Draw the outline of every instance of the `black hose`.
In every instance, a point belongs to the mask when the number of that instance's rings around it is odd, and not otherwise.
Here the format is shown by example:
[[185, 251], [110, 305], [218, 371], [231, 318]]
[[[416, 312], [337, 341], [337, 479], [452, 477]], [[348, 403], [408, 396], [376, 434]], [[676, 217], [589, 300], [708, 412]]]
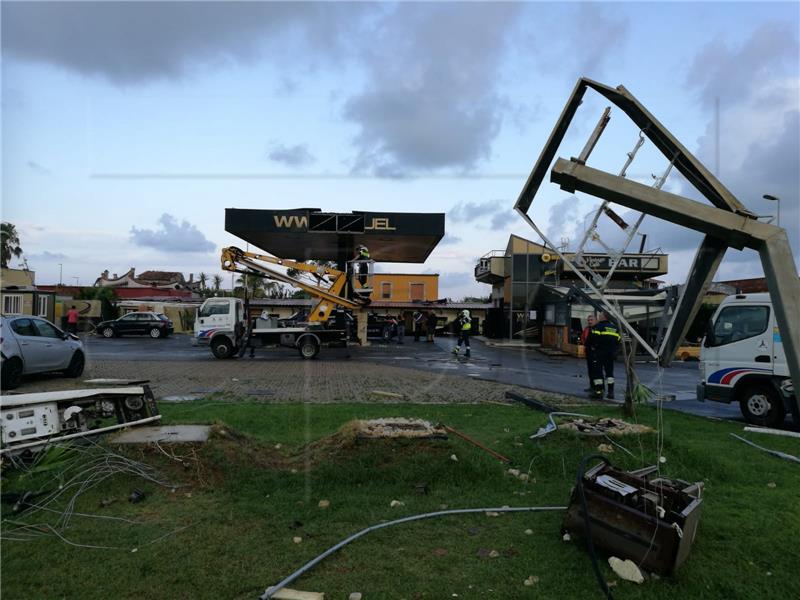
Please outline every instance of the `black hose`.
[[577, 476], [576, 485], [578, 492], [584, 517], [585, 527], [585, 533], [587, 549], [598, 584], [607, 599], [608, 600], [614, 600], [611, 592], [600, 570], [592, 539], [590, 520], [583, 486], [586, 464], [591, 460], [596, 459], [600, 460], [609, 466], [613, 466], [607, 458], [600, 454], [592, 454], [583, 457], [580, 462]]

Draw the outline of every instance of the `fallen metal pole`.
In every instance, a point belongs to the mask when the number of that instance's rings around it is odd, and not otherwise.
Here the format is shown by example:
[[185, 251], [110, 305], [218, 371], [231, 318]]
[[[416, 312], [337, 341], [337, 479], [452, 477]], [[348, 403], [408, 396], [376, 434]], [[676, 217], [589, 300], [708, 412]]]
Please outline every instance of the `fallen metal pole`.
[[494, 512], [500, 513], [507, 512], [529, 512], [564, 511], [567, 507], [560, 506], [556, 507], [516, 507], [457, 509], [439, 511], [410, 516], [371, 526], [356, 533], [338, 543], [304, 565], [299, 569], [275, 585], [269, 588], [260, 596], [260, 600], [269, 600], [273, 595], [308, 571], [320, 562], [346, 545], [368, 533], [375, 530], [399, 524], [446, 515]]
[[447, 425], [442, 424], [445, 430], [458, 436], [473, 445], [483, 450], [502, 462], [507, 463], [511, 463], [510, 459], [496, 452], [463, 433]]
[[766, 448], [752, 442], [744, 438], [733, 433], [730, 433], [731, 436], [753, 447], [771, 455], [793, 462], [800, 463], [800, 458], [783, 452]]

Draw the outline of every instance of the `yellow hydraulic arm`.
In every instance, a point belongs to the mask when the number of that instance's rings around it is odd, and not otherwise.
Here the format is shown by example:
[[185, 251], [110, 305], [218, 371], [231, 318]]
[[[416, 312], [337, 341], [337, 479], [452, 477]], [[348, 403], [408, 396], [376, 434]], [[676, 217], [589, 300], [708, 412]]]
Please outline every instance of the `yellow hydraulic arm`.
[[[309, 317], [310, 322], [326, 322], [335, 306], [356, 309], [368, 303], [368, 299], [349, 299], [343, 296], [348, 275], [344, 271], [321, 265], [314, 265], [241, 250], [235, 247], [226, 247], [221, 252], [221, 266], [223, 270], [264, 277], [288, 284], [306, 291], [318, 300]], [[267, 263], [306, 272], [316, 276], [318, 281], [317, 286], [307, 283], [261, 263]], [[332, 282], [326, 287], [322, 286], [326, 275]]]

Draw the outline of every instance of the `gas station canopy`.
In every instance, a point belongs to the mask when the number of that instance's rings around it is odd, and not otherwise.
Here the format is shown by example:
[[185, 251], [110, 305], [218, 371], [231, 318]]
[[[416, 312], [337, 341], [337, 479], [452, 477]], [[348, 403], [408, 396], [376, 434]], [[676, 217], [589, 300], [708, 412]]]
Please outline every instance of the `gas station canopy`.
[[351, 259], [358, 245], [367, 246], [372, 259], [379, 262], [396, 262], [423, 263], [443, 237], [445, 216], [441, 213], [395, 213], [373, 212], [330, 213], [312, 208], [281, 210], [246, 209], [227, 208], [226, 213], [225, 230], [250, 244], [277, 257], [298, 260], [322, 260], [342, 262]]

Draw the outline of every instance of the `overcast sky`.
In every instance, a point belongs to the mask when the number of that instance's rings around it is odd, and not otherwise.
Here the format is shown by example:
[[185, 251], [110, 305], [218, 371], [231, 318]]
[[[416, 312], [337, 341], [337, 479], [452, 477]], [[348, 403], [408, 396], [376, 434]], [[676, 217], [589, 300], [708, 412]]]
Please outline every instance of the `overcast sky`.
[[[511, 232], [540, 241], [511, 209], [576, 80], [584, 75], [614, 86], [622, 83], [710, 169], [716, 170], [715, 101], [719, 98], [719, 178], [745, 205], [758, 214], [775, 214], [777, 206], [761, 198], [764, 192], [781, 197], [781, 224], [788, 229], [798, 263], [800, 243], [800, 66], [800, 3], [444, 3], [440, 4], [147, 2], [31, 3], [2, 2], [2, 219], [16, 224], [25, 254], [40, 283], [57, 283], [62, 262], [64, 283], [91, 284], [104, 269], [121, 274], [129, 268], [219, 273], [219, 248], [242, 242], [224, 232], [224, 209], [316, 207], [333, 211], [445, 211], [447, 236], [424, 265], [382, 265], [383, 271], [440, 272], [440, 296], [488, 295], [489, 287], [475, 283], [471, 272], [478, 256], [504, 247]], [[558, 242], [565, 237], [573, 247], [597, 201], [589, 196], [571, 196], [546, 182], [531, 209], [535, 220]], [[646, 218], [647, 247], [670, 253], [669, 282], [682, 282], [699, 240], [699, 235]], [[612, 120], [588, 164], [617, 173], [638, 133], [620, 111], [612, 111]], [[588, 94], [558, 155], [577, 156], [606, 103]], [[729, 251], [717, 279], [762, 275], [755, 253]], [[666, 167], [666, 160], [647, 143], [628, 172], [630, 177], [648, 183]], [[686, 182], [672, 174], [663, 189], [694, 197]], [[602, 224], [609, 237], [619, 236], [612, 223]]]

